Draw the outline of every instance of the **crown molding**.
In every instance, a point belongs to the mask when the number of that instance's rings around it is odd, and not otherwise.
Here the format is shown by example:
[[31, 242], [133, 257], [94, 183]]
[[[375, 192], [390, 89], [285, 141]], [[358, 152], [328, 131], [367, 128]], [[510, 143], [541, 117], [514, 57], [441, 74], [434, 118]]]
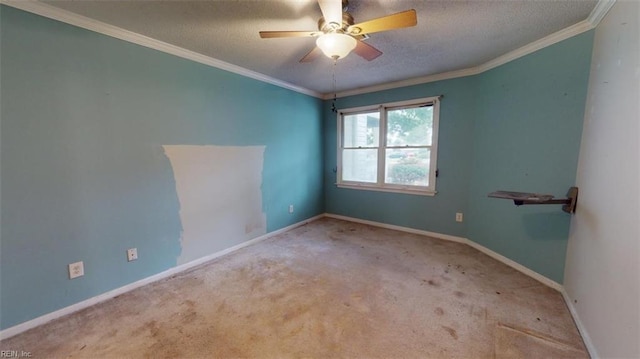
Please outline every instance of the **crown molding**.
[[2, 4], [45, 17], [102, 34], [186, 59], [233, 73], [318, 98], [323, 98], [321, 93], [291, 84], [245, 68], [235, 65], [186, 49], [161, 41], [130, 31], [71, 12], [34, 0], [0, 0], [0, 4]]
[[615, 4], [616, 0], [599, 0], [595, 7], [590, 14], [586, 20], [595, 28], [608, 12], [614, 4]]
[[[439, 81], [475, 75], [480, 73], [477, 67], [476, 67], [452, 71], [403, 80], [376, 85], [364, 87], [356, 89], [337, 92], [335, 96], [339, 98], [362, 94], [410, 86]], [[333, 93], [328, 93], [321, 97], [325, 100], [333, 99], [334, 95]]]
[[[326, 100], [334, 98], [333, 93], [321, 93], [285, 82], [251, 70], [204, 55], [111, 25], [34, 0], [0, 0], [0, 3], [22, 10], [116, 38], [220, 69], [307, 95]], [[599, 0], [587, 19], [493, 59], [485, 63], [469, 68], [370, 86], [335, 93], [338, 98], [416, 85], [479, 74], [527, 55], [546, 47], [595, 28], [610, 9], [615, 4], [616, 0]]]
[[578, 23], [542, 38], [517, 49], [500, 56], [483, 64], [478, 67], [481, 73], [502, 65], [552, 45], [592, 29], [594, 28], [586, 19]]
[[[339, 98], [403, 87], [468, 76], [479, 74], [505, 64], [514, 60], [577, 35], [590, 30], [594, 28], [593, 22], [588, 19], [551, 34], [517, 49], [509, 52], [475, 67], [438, 74], [378, 85], [363, 87], [358, 89], [339, 92], [335, 96]], [[601, 3], [608, 3], [616, 0], [600, 0], [592, 13], [592, 15]], [[324, 94], [323, 99], [332, 99], [334, 94]], [[604, 15], [601, 9], [598, 13], [600, 20]], [[609, 9], [611, 5], [607, 5], [605, 12]]]

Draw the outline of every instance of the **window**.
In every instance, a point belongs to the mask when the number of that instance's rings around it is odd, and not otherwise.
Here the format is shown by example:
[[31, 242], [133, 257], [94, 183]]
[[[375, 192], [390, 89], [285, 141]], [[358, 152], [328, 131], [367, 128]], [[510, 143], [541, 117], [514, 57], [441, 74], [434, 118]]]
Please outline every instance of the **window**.
[[435, 195], [438, 120], [439, 116], [439, 96], [423, 99], [350, 109], [340, 111], [338, 117], [338, 186], [341, 187], [429, 195]]

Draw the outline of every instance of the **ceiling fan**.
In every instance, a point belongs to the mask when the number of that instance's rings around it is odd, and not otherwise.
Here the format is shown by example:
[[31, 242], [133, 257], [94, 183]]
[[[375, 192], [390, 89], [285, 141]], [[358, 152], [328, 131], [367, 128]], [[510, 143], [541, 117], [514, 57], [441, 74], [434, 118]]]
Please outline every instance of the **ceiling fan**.
[[363, 41], [372, 33], [413, 26], [417, 24], [416, 11], [412, 9], [367, 21], [355, 24], [352, 15], [347, 12], [348, 6], [348, 0], [318, 0], [319, 5], [323, 16], [318, 20], [318, 31], [259, 31], [260, 38], [303, 37], [317, 37], [316, 47], [303, 57], [300, 62], [311, 62], [322, 53], [335, 60], [346, 57], [352, 50], [358, 55], [365, 59], [370, 61], [382, 55], [381, 51]]

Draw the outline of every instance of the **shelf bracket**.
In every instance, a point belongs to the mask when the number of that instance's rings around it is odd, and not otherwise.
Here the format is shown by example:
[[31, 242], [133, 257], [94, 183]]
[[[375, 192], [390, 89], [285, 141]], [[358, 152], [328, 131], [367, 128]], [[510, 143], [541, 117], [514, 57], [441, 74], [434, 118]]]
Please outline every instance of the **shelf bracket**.
[[578, 187], [570, 187], [570, 188], [567, 194], [567, 198], [561, 199], [554, 199], [554, 195], [507, 191], [496, 191], [489, 194], [487, 197], [513, 200], [516, 206], [538, 204], [538, 205], [545, 204], [562, 204], [562, 210], [568, 213], [575, 213], [577, 203], [578, 191]]

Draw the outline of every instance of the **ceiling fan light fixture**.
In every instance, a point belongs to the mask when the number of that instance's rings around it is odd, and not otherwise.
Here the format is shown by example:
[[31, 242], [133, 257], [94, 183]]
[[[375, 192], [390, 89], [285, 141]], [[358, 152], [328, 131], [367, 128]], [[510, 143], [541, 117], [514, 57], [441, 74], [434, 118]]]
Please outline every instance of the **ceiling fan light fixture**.
[[330, 33], [321, 35], [316, 41], [316, 44], [326, 56], [335, 60], [346, 57], [357, 45], [357, 40], [351, 36], [341, 33]]

